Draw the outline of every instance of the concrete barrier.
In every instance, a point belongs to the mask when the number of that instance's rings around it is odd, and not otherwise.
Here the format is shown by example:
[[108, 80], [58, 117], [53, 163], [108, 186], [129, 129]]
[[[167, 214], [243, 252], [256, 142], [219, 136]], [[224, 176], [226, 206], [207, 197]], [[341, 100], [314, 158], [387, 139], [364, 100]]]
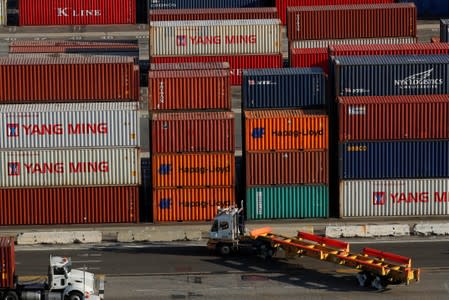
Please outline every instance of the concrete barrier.
[[415, 224], [413, 228], [413, 233], [416, 235], [422, 235], [426, 236], [431, 235], [449, 235], [449, 223], [424, 223], [420, 224]]
[[326, 226], [325, 233], [327, 237], [335, 238], [346, 237], [367, 237], [390, 236], [405, 236], [410, 235], [410, 229], [409, 225], [403, 224], [388, 224], [386, 225], [353, 225], [331, 226]]
[[204, 231], [199, 229], [193, 230], [182, 230], [182, 225], [179, 229], [175, 229], [163, 230], [157, 227], [147, 227], [143, 229], [128, 230], [124, 230], [118, 231], [117, 238], [117, 242], [127, 243], [128, 242], [165, 242], [186, 240], [202, 240], [204, 235]]
[[29, 232], [21, 233], [17, 234], [16, 240], [18, 245], [24, 245], [47, 244], [61, 244], [94, 243], [101, 243], [102, 239], [102, 233], [99, 231], [54, 231], [50, 232]]

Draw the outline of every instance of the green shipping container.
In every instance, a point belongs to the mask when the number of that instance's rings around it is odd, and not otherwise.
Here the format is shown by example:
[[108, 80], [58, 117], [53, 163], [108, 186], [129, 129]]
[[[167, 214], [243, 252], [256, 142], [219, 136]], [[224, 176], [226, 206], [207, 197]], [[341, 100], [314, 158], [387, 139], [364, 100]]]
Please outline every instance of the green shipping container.
[[328, 186], [322, 185], [298, 185], [296, 186], [268, 187], [259, 187], [249, 188], [245, 191], [247, 196], [246, 209], [247, 219], [251, 220], [264, 219], [289, 219], [312, 218], [327, 218], [329, 215], [329, 190]]

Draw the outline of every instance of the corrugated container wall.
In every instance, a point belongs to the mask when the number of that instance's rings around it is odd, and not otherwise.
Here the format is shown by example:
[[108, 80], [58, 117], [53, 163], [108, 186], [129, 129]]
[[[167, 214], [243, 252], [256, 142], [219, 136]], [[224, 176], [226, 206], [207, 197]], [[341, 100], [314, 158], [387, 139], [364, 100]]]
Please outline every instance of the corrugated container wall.
[[174, 153], [197, 152], [235, 152], [234, 121], [235, 117], [233, 112], [183, 112], [181, 113], [154, 113], [152, 116], [151, 126], [152, 136], [152, 153]]
[[21, 0], [18, 1], [19, 9], [19, 23], [21, 26], [30, 25], [84, 25], [107, 24], [136, 24], [136, 0], [66, 0], [62, 1], [46, 0]]
[[265, 19], [263, 20], [216, 20], [184, 21], [150, 22], [150, 43], [149, 56], [180, 56], [203, 55], [265, 54], [280, 53], [280, 21], [276, 19]]
[[282, 24], [286, 24], [287, 20], [287, 7], [311, 6], [328, 5], [356, 4], [385, 3], [394, 3], [396, 0], [276, 0], [275, 2]]
[[207, 0], [159, 0], [157, 1], [148, 1], [149, 9], [181, 9], [214, 8], [232, 8], [255, 7], [259, 7], [272, 6], [270, 0], [213, 0], [215, 1]]
[[444, 19], [440, 20], [440, 41], [445, 43], [449, 42], [449, 19]]
[[326, 39], [339, 39], [358, 38], [381, 37], [397, 37], [416, 36], [416, 8], [414, 4], [390, 3], [392, 4], [369, 4], [351, 5], [317, 6], [289, 7], [287, 10], [287, 34], [289, 40]]
[[103, 56], [87, 57], [53, 57], [45, 58], [32, 56], [19, 58], [5, 57], [0, 58], [0, 102], [9, 103], [63, 102], [96, 101], [139, 101], [139, 68], [130, 57]]
[[139, 48], [138, 44], [130, 41], [115, 41], [117, 42], [109, 41], [80, 41], [50, 40], [45, 40], [41, 41], [14, 41], [9, 44], [9, 53], [80, 53], [102, 52], [106, 53], [110, 52], [127, 53], [131, 55], [139, 55]]
[[4, 133], [0, 139], [0, 148], [4, 149], [49, 148], [108, 147], [140, 147], [140, 130], [138, 114], [139, 107], [137, 102], [119, 102], [117, 103], [84, 103], [62, 104], [40, 104], [0, 105], [0, 132]]
[[363, 45], [386, 44], [412, 44], [417, 42], [417, 37], [379, 37], [377, 38], [372, 38], [350, 39], [340, 39], [306, 40], [300, 40], [290, 41], [290, 48], [327, 48], [332, 45]]
[[154, 10], [150, 10], [148, 14], [149, 22], [162, 21], [196, 20], [218, 20], [253, 19], [274, 19], [278, 18], [278, 14], [276, 8], [272, 7], [255, 7], [253, 8], [230, 8], [222, 9], [224, 8], [212, 9], [174, 9]]
[[339, 145], [340, 169], [340, 179], [384, 179], [415, 178], [428, 178], [449, 177], [449, 140], [423, 140], [419, 141], [386, 141], [364, 142], [346, 142]]
[[406, 56], [342, 56], [334, 58], [332, 68], [334, 68], [336, 92], [336, 96], [374, 96], [397, 95], [449, 94], [449, 72], [448, 68], [449, 64], [449, 56], [445, 55], [408, 55]]
[[229, 79], [230, 77], [229, 70], [186, 70], [182, 71], [149, 71], [149, 91], [148, 89], [149, 100], [148, 106], [150, 110], [174, 110], [207, 109], [231, 109], [231, 97]]
[[329, 56], [345, 56], [368, 55], [421, 55], [444, 54], [449, 54], [449, 44], [443, 43], [417, 43], [415, 44], [401, 44], [393, 45], [395, 44], [372, 45], [333, 45], [329, 46]]
[[231, 186], [235, 185], [235, 160], [234, 153], [196, 153], [194, 154], [153, 154], [152, 169], [153, 167], [153, 188], [186, 187], [208, 187]]
[[235, 191], [233, 187], [227, 187], [225, 188], [205, 188], [183, 189], [155, 189], [153, 192], [153, 208], [154, 222], [168, 222], [191, 221], [208, 221], [213, 220], [217, 213], [217, 207], [228, 207], [235, 204]]
[[329, 73], [329, 69], [328, 50], [327, 48], [291, 48], [289, 57], [290, 61], [290, 67], [297, 68], [306, 68], [319, 67], [327, 74]]
[[328, 149], [328, 117], [323, 111], [303, 110], [274, 110], [270, 111], [244, 111], [245, 121], [245, 151], [262, 151], [285, 150]]
[[287, 219], [310, 218], [327, 218], [329, 215], [329, 190], [327, 186], [322, 185], [312, 186], [302, 185], [300, 186], [266, 187], [257, 187], [247, 189], [246, 213], [249, 220], [264, 219]]
[[449, 207], [448, 203], [449, 195], [449, 178], [437, 179], [413, 179], [391, 180], [374, 180], [344, 181], [340, 183], [340, 217], [374, 217], [397, 216], [412, 216], [449, 215]]
[[6, 290], [15, 288], [15, 269], [16, 265], [15, 261], [14, 238], [12, 237], [0, 237], [0, 289], [4, 289]]
[[156, 64], [161, 63], [176, 63], [199, 62], [228, 62], [230, 67], [230, 81], [232, 85], [242, 85], [242, 73], [244, 69], [276, 68], [283, 68], [283, 58], [281, 53], [277, 54], [255, 55], [242, 55], [220, 56], [172, 56], [154, 57], [150, 57], [151, 62]]
[[192, 70], [229, 70], [229, 63], [225, 62], [184, 62], [182, 63], [151, 63], [149, 67], [149, 71], [171, 71]]
[[0, 162], [3, 167], [0, 174], [0, 186], [4, 188], [29, 187], [85, 186], [134, 185], [140, 185], [140, 167], [139, 152], [137, 148], [132, 149], [128, 148], [114, 148], [112, 149], [81, 149], [47, 150], [9, 151], [4, 151], [0, 152]]
[[242, 106], [245, 108], [303, 108], [324, 107], [326, 103], [326, 79], [325, 74], [321, 68], [282, 68], [280, 69], [269, 69], [247, 70], [243, 70], [242, 97]]
[[0, 26], [6, 26], [7, 24], [7, 16], [8, 18], [7, 9], [7, 0], [0, 0]]
[[[423, 96], [401, 96], [357, 97], [341, 97], [338, 99], [339, 107], [339, 141], [376, 140], [399, 140], [422, 139], [449, 139], [449, 125], [448, 121], [449, 111], [449, 95], [427, 95]], [[381, 121], [378, 119], [381, 115]]]
[[307, 184], [328, 184], [328, 150], [311, 150], [307, 151], [288, 151], [266, 152], [245, 152], [246, 170], [246, 186], [284, 185]]
[[139, 220], [139, 188], [135, 187], [113, 186], [115, 187], [88, 187], [66, 188], [12, 189], [0, 189], [0, 225], [41, 225], [64, 224], [88, 224], [111, 223], [137, 223]]

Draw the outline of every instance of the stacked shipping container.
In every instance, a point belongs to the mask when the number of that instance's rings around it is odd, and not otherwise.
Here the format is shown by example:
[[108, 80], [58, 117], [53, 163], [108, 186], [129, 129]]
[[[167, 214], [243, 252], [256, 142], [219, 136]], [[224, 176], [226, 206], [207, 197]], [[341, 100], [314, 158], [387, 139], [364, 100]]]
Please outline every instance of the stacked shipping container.
[[229, 206], [235, 204], [235, 166], [234, 115], [231, 111], [231, 101], [229, 77], [229, 65], [225, 63], [186, 63], [184, 64], [167, 64], [151, 65], [149, 77], [149, 107], [152, 112], [151, 123], [152, 139], [153, 211], [153, 220], [157, 222], [204, 221], [213, 219], [219, 206]]
[[3, 59], [0, 74], [4, 93], [0, 96], [3, 103], [35, 103], [31, 104], [1, 104], [0, 109], [0, 126], [5, 134], [0, 142], [0, 158], [4, 167], [0, 177], [0, 225], [33, 224], [54, 224], [132, 222], [138, 222], [138, 187], [140, 183], [139, 163], [140, 129], [137, 102], [124, 102], [138, 99], [139, 91], [135, 79], [139, 77], [138, 68], [131, 59], [116, 57], [72, 57], [47, 59], [32, 56], [28, 57]]
[[321, 108], [325, 106], [325, 75], [321, 69], [262, 69], [243, 71], [242, 104], [244, 110], [244, 146], [246, 201], [247, 219], [311, 218], [328, 216], [329, 199], [328, 180], [328, 118], [322, 110], [316, 111], [309, 108]]

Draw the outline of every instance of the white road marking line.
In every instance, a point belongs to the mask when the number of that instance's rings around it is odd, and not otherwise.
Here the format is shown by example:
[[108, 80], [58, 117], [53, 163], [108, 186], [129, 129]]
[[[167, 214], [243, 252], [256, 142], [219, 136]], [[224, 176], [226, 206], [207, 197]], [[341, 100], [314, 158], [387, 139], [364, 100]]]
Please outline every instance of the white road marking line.
[[86, 260], [82, 261], [72, 260], [72, 263], [79, 263], [77, 264], [84, 263], [100, 263], [103, 261], [101, 260]]
[[253, 270], [260, 271], [265, 271], [267, 270], [259, 267], [251, 266], [248, 268]]

